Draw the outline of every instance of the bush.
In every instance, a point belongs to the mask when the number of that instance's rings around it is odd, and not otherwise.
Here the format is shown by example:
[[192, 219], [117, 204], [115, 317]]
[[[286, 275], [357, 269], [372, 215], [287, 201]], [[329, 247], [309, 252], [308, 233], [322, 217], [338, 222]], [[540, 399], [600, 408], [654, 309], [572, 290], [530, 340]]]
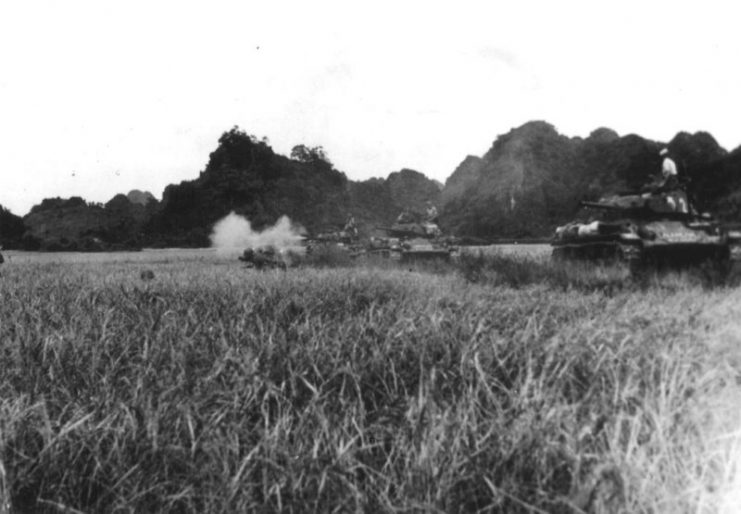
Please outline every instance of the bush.
[[516, 288], [537, 284], [566, 289], [573, 288], [586, 291], [602, 291], [613, 292], [630, 284], [630, 272], [625, 266], [590, 262], [555, 262], [546, 257], [536, 257], [506, 254], [496, 251], [490, 253], [464, 254], [459, 257], [456, 266], [461, 275], [469, 282], [491, 285], [501, 285]]
[[302, 262], [305, 266], [320, 268], [349, 267], [353, 265], [353, 259], [349, 249], [333, 244], [319, 244], [309, 248]]
[[37, 238], [28, 232], [23, 235], [21, 242], [21, 246], [23, 250], [30, 251], [38, 251], [41, 246], [41, 241]]

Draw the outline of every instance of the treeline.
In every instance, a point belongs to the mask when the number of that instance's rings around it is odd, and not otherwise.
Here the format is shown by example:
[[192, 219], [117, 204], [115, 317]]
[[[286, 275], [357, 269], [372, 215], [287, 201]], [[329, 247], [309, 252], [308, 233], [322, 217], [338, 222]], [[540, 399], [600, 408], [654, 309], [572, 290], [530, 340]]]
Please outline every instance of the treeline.
[[14, 246], [29, 250], [52, 251], [100, 251], [141, 249], [146, 243], [144, 227], [157, 208], [157, 203], [150, 194], [133, 191], [128, 195], [118, 194], [105, 204], [89, 203], [80, 197], [44, 199], [41, 204], [34, 206], [22, 220], [24, 230], [20, 238], [16, 240]]
[[344, 173], [336, 169], [322, 147], [295, 146], [289, 158], [275, 153], [267, 142], [235, 127], [221, 136], [217, 149], [210, 154], [208, 163], [197, 179], [169, 186], [165, 189], [161, 205], [145, 228], [149, 244], [153, 246], [207, 246], [213, 224], [231, 212], [245, 216], [257, 230], [270, 226], [284, 214], [312, 234], [340, 229], [349, 215], [353, 215], [367, 234], [376, 226], [390, 223], [407, 204], [421, 211], [425, 201], [439, 201], [440, 186], [414, 170], [402, 170], [391, 174], [385, 179], [374, 179], [358, 182], [349, 180]]
[[360, 224], [364, 233], [369, 234], [379, 225], [389, 225], [404, 207], [410, 206], [421, 212], [426, 201], [438, 202], [441, 185], [412, 170], [391, 173], [388, 178], [354, 182], [335, 167], [322, 147], [295, 146], [289, 157], [274, 153], [268, 142], [235, 127], [222, 135], [205, 168], [196, 179], [167, 186], [159, 203], [150, 194], [143, 202], [139, 191], [116, 197], [104, 205], [88, 203], [78, 197], [67, 199], [46, 199], [21, 220], [24, 230], [9, 236], [9, 246], [31, 250], [70, 251], [133, 249], [144, 247], [204, 247], [210, 244], [209, 237], [214, 223], [231, 212], [245, 216], [259, 230], [275, 223], [281, 216], [287, 215], [310, 233], [339, 230], [351, 213]]
[[16, 248], [20, 246], [20, 242], [26, 228], [21, 217], [15, 215], [7, 209], [1, 206], [0, 207], [0, 246], [4, 248]]
[[741, 221], [741, 148], [727, 153], [709, 133], [679, 133], [668, 143], [652, 141], [633, 134], [621, 137], [609, 128], [598, 128], [586, 138], [561, 136], [551, 124], [535, 120], [498, 137], [483, 157], [467, 156], [442, 186], [416, 171], [406, 169], [366, 181], [353, 181], [335, 167], [322, 147], [295, 146], [289, 157], [275, 153], [268, 143], [236, 127], [222, 134], [204, 169], [195, 179], [167, 186], [160, 201], [140, 190], [118, 195], [105, 204], [91, 204], [78, 197], [46, 199], [22, 218], [0, 208], [0, 245], [31, 250], [110, 250], [149, 247], [208, 247], [213, 224], [231, 212], [246, 216], [257, 230], [273, 224], [284, 214], [312, 234], [339, 229], [351, 213], [365, 236], [378, 233], [377, 226], [390, 225], [403, 208], [423, 213], [425, 202], [431, 201], [440, 207], [440, 222], [445, 232], [475, 241], [548, 238], [555, 227], [573, 218], [580, 200], [594, 200], [605, 194], [634, 189], [647, 182], [661, 167], [660, 149], [667, 145], [689, 183], [691, 197], [700, 210], [712, 212], [724, 219]]

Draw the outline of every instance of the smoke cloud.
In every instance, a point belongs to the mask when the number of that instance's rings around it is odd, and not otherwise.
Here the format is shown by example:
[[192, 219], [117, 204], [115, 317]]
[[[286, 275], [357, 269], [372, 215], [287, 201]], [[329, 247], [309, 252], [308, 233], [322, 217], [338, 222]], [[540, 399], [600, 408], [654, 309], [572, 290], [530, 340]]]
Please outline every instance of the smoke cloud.
[[232, 212], [216, 223], [210, 236], [212, 247], [218, 249], [220, 253], [233, 253], [238, 254], [249, 248], [257, 249], [272, 246], [281, 253], [288, 251], [301, 252], [303, 248], [301, 244], [304, 230], [299, 226], [292, 224], [291, 220], [285, 215], [280, 218], [275, 225], [260, 232], [253, 230], [250, 221], [244, 217]]

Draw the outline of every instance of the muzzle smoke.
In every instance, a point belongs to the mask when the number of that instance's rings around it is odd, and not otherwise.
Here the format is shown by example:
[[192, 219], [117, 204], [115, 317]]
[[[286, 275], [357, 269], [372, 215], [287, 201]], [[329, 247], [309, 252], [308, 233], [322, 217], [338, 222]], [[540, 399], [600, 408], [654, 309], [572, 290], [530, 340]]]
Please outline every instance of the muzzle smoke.
[[253, 230], [250, 222], [244, 217], [232, 212], [215, 224], [210, 238], [212, 247], [217, 248], [219, 252], [239, 254], [248, 248], [256, 249], [272, 246], [281, 253], [288, 251], [300, 252], [302, 248], [301, 244], [303, 229], [299, 226], [294, 225], [286, 215], [282, 216], [275, 225], [260, 232]]

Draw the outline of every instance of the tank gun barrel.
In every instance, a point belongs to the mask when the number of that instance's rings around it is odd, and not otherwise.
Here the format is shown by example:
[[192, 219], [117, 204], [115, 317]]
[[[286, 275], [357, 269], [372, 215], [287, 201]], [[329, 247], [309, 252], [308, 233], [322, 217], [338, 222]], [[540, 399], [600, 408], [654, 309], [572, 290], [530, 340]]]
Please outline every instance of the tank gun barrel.
[[579, 206], [599, 209], [610, 210], [625, 210], [631, 208], [629, 207], [605, 203], [591, 201], [581, 201]]

